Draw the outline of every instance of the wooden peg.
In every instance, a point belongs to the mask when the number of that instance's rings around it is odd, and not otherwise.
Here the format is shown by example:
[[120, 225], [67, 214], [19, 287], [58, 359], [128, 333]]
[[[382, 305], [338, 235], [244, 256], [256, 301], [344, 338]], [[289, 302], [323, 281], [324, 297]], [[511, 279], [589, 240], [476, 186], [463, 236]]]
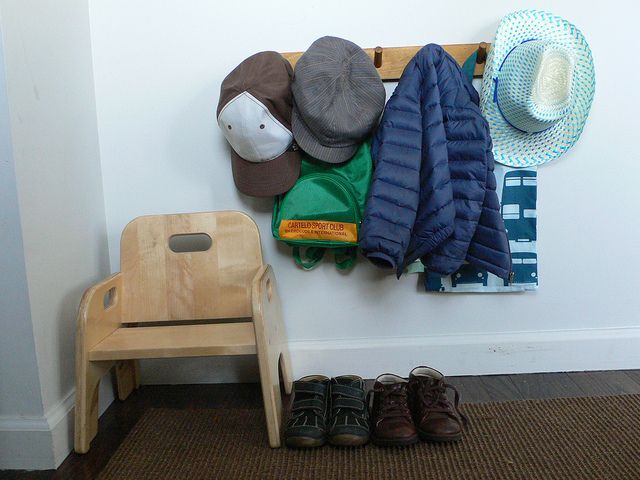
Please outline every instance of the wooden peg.
[[379, 69], [382, 65], [382, 58], [383, 48], [379, 46], [374, 48], [374, 66]]
[[[380, 76], [383, 81], [399, 81], [404, 69], [408, 63], [423, 46], [384, 47], [366, 48], [365, 51], [372, 60]], [[474, 74], [477, 79], [482, 77], [486, 60], [486, 56], [491, 44], [480, 42], [465, 44], [457, 44], [441, 45], [461, 66], [474, 52], [478, 53], [478, 62], [476, 66]], [[304, 52], [284, 52], [282, 54], [290, 63], [293, 68]], [[481, 50], [484, 44], [484, 55], [481, 54]], [[384, 52], [384, 64], [382, 60]]]
[[479, 64], [485, 63], [487, 56], [488, 44], [485, 42], [480, 42], [478, 47], [477, 54], [476, 63]]

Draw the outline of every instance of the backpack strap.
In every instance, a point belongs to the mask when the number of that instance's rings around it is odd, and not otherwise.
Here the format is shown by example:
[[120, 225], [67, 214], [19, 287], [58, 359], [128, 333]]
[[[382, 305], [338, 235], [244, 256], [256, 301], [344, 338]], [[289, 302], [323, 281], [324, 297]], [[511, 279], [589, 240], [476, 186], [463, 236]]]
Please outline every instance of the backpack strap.
[[326, 249], [321, 247], [308, 247], [304, 253], [304, 258], [302, 258], [299, 246], [294, 246], [292, 252], [294, 260], [297, 265], [305, 270], [311, 270], [316, 267], [323, 257]]
[[[292, 255], [296, 264], [305, 270], [311, 270], [315, 268], [323, 258], [327, 248], [311, 246], [301, 255], [300, 246], [293, 246]], [[334, 252], [336, 269], [345, 270], [352, 268], [357, 258], [357, 247], [342, 247], [340, 248], [331, 248]]]
[[346, 270], [352, 268], [357, 258], [357, 247], [343, 247], [334, 249], [335, 261], [336, 267], [340, 270]]

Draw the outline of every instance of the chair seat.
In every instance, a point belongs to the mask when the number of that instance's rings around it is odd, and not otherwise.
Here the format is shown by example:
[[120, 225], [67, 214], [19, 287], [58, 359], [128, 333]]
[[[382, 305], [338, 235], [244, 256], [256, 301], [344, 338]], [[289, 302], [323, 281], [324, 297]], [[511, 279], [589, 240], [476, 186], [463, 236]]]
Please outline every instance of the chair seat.
[[89, 359], [93, 361], [108, 360], [127, 360], [149, 358], [165, 358], [228, 355], [243, 355], [256, 354], [255, 330], [253, 322], [227, 323], [191, 325], [140, 327], [119, 328], [91, 349], [89, 353]]

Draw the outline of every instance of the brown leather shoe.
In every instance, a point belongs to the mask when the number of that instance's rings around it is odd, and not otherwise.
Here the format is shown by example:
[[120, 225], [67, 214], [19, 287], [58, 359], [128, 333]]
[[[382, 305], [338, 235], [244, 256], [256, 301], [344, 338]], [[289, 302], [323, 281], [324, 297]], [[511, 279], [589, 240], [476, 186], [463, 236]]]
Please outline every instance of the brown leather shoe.
[[[467, 425], [467, 419], [458, 409], [460, 396], [455, 387], [446, 383], [443, 374], [433, 368], [421, 366], [413, 369], [410, 374], [409, 381], [409, 389], [410, 403], [413, 416], [419, 435], [422, 440], [443, 442], [459, 440], [462, 436], [463, 426]], [[454, 405], [447, 399], [446, 388], [452, 389], [455, 393]]]
[[418, 434], [412, 418], [408, 403], [408, 381], [398, 376], [391, 374], [383, 374], [376, 379], [373, 390], [372, 428], [371, 439], [374, 444], [382, 446], [399, 446], [412, 444], [418, 441]]

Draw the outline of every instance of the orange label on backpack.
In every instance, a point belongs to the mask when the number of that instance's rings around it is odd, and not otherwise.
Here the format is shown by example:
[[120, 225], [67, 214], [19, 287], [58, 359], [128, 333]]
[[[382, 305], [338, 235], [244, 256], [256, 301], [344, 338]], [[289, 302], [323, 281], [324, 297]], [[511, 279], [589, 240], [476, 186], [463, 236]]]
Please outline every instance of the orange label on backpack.
[[353, 223], [338, 222], [317, 220], [282, 220], [280, 224], [278, 233], [281, 239], [312, 240], [336, 241], [356, 243], [358, 239], [357, 229], [357, 225]]

